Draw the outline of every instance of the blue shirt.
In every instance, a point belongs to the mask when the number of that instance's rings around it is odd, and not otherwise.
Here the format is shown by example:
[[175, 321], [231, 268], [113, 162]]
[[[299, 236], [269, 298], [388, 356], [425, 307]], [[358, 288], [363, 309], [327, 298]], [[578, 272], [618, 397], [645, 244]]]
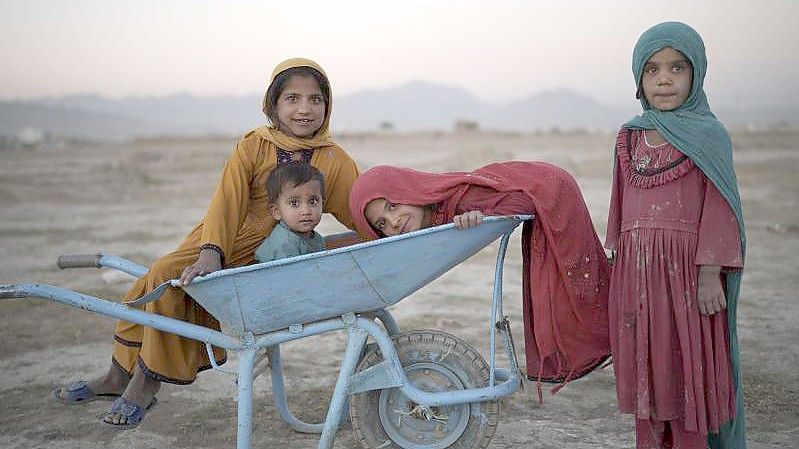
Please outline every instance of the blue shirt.
[[312, 237], [307, 237], [299, 234], [291, 230], [280, 220], [270, 234], [259, 246], [255, 252], [255, 257], [257, 261], [261, 263], [270, 261], [325, 250], [324, 238], [314, 230]]

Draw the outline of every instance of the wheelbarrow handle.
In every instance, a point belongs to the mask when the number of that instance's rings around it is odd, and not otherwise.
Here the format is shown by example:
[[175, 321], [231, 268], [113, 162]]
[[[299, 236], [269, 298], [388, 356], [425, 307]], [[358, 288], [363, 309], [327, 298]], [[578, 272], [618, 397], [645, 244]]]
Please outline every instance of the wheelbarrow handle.
[[73, 268], [77, 268], [94, 267], [99, 268], [101, 267], [100, 260], [104, 255], [100, 253], [94, 254], [66, 254], [58, 256], [57, 265], [60, 269]]
[[16, 285], [10, 284], [4, 284], [0, 286], [0, 299], [4, 299], [21, 298], [26, 296], [19, 292]]
[[57, 266], [62, 269], [71, 268], [80, 268], [89, 267], [100, 268], [104, 267], [118, 270], [137, 278], [147, 274], [148, 268], [124, 258], [111, 255], [105, 255], [100, 252], [95, 254], [67, 254], [59, 256], [57, 262]]

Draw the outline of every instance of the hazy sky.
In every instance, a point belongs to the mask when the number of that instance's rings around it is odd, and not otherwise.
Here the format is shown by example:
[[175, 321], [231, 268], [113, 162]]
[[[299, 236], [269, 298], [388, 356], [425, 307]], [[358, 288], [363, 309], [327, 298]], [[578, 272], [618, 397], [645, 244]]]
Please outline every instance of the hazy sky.
[[338, 95], [363, 89], [392, 86], [413, 80], [435, 81], [465, 88], [480, 99], [498, 102], [521, 98], [545, 89], [571, 87], [610, 105], [631, 102], [634, 85], [630, 70], [632, 49], [638, 36], [648, 27], [663, 20], [681, 20], [695, 27], [705, 40], [710, 63], [706, 87], [712, 104], [747, 106], [799, 104], [799, 23], [799, 0], [698, 0], [474, 1], [417, 0], [403, 1], [230, 1], [0, 0], [0, 100], [80, 93], [97, 93], [112, 97], [190, 93], [197, 95], [250, 94], [262, 91], [274, 65], [290, 56], [312, 57], [325, 68]]

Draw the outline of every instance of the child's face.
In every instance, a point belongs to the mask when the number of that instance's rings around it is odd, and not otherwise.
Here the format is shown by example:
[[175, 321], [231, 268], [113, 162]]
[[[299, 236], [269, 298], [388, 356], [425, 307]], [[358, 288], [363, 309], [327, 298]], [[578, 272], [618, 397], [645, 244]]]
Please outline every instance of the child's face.
[[384, 198], [379, 198], [369, 202], [366, 206], [364, 213], [366, 218], [373, 227], [375, 229], [386, 236], [391, 236], [414, 231], [424, 228], [429, 227], [432, 221], [430, 209], [420, 206], [392, 203]]
[[667, 47], [651, 55], [644, 66], [641, 83], [645, 97], [651, 107], [663, 111], [671, 111], [683, 104], [690, 95], [692, 86], [692, 69], [691, 64], [683, 54], [669, 47]]
[[323, 210], [323, 200], [319, 181], [313, 180], [293, 187], [289, 182], [283, 186], [276, 203], [270, 205], [270, 211], [274, 219], [282, 221], [292, 231], [303, 234], [308, 234], [319, 224]]
[[326, 106], [324, 96], [316, 79], [311, 76], [292, 75], [287, 81], [277, 100], [277, 108], [278, 124], [280, 131], [290, 136], [303, 138], [312, 137], [321, 127], [324, 121]]

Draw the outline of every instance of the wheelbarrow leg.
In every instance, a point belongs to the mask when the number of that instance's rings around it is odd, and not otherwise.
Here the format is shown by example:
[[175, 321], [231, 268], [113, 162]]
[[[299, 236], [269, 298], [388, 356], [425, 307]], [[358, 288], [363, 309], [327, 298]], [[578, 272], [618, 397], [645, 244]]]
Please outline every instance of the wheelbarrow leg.
[[302, 421], [294, 416], [289, 409], [284, 384], [283, 377], [282, 360], [279, 345], [274, 345], [272, 351], [271, 360], [271, 372], [272, 388], [276, 409], [281, 417], [293, 430], [303, 433], [310, 433], [321, 434], [323, 427], [323, 423], [309, 423]]
[[348, 327], [348, 333], [347, 346], [324, 425], [318, 447], [320, 449], [332, 449], [335, 435], [341, 419], [344, 414], [344, 408], [348, 402], [349, 394], [349, 380], [355, 370], [364, 346], [368, 335], [366, 331], [360, 328], [354, 327]]
[[381, 309], [374, 312], [375, 317], [379, 319], [391, 337], [398, 335], [402, 332], [401, 331], [396, 321], [390, 313], [385, 309]]
[[250, 444], [252, 429], [253, 378], [253, 369], [256, 352], [255, 348], [248, 348], [241, 351], [239, 355], [238, 388], [238, 408], [237, 431], [237, 449], [250, 449]]

